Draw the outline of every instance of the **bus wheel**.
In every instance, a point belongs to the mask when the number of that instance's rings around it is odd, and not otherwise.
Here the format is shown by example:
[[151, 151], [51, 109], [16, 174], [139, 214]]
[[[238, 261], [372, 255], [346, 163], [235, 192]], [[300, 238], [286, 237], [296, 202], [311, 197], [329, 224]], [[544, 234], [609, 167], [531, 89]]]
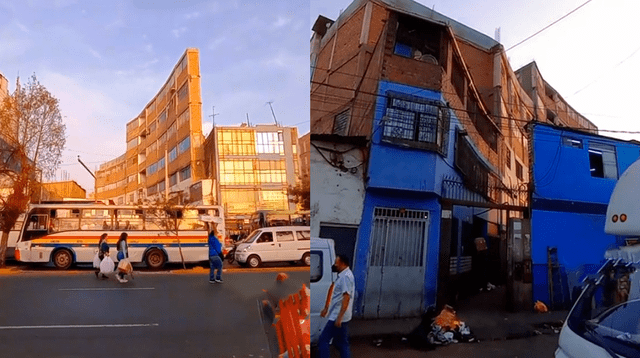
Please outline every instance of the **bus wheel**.
[[255, 255], [251, 255], [247, 260], [247, 262], [246, 262], [249, 267], [254, 268], [260, 267], [261, 263], [261, 259], [257, 256]]
[[164, 266], [165, 262], [165, 257], [162, 251], [158, 249], [152, 249], [147, 252], [145, 259], [146, 264], [150, 269], [157, 270], [161, 269]]
[[304, 265], [309, 266], [310, 266], [311, 262], [310, 259], [310, 255], [309, 253], [305, 253], [302, 258], [301, 261]]
[[66, 249], [60, 249], [53, 254], [52, 260], [56, 268], [61, 270], [65, 270], [69, 268], [72, 264], [73, 260], [72, 255], [70, 251]]

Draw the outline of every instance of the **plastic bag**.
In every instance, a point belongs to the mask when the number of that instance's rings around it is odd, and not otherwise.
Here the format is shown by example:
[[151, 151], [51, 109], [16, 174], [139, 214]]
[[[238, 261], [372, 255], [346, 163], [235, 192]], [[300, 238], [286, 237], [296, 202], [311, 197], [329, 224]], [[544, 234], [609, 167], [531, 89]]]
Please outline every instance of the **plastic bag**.
[[101, 261], [99, 257], [99, 252], [96, 252], [96, 253], [93, 259], [93, 267], [96, 268], [100, 268]]
[[105, 256], [105, 257], [100, 264], [100, 272], [103, 274], [113, 273], [115, 265], [113, 260], [109, 256]]
[[125, 258], [121, 260], [120, 260], [118, 264], [118, 270], [124, 273], [129, 274], [132, 272], [132, 265], [129, 260], [130, 259]]
[[445, 331], [450, 329], [459, 328], [460, 322], [455, 312], [451, 306], [445, 305], [445, 306], [439, 315], [435, 319], [434, 323], [439, 326]]

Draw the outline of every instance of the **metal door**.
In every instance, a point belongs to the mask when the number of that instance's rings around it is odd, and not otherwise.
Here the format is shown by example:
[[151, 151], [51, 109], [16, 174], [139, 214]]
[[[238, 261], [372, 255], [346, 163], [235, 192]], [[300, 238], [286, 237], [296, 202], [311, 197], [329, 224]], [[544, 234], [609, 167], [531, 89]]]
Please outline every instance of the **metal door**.
[[422, 310], [426, 257], [426, 247], [428, 236], [428, 226], [429, 220], [428, 211], [423, 211], [399, 209], [375, 208], [371, 235], [368, 273], [365, 293], [363, 314], [365, 318], [407, 317], [420, 315]]

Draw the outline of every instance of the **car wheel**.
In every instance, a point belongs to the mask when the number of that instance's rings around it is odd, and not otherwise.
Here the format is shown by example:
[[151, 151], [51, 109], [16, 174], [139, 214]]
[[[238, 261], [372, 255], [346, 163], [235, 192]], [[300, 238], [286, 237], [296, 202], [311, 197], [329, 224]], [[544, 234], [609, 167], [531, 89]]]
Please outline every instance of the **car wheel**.
[[251, 255], [247, 260], [247, 265], [252, 268], [255, 268], [260, 267], [261, 263], [262, 263], [260, 258], [259, 257], [255, 255]]
[[60, 249], [54, 253], [52, 259], [53, 263], [57, 269], [64, 270], [69, 269], [73, 262], [73, 258], [72, 254], [69, 250], [65, 249]]
[[309, 253], [305, 253], [302, 258], [301, 260], [302, 264], [306, 266], [310, 266], [311, 262], [310, 261], [310, 255]]
[[166, 261], [164, 254], [161, 250], [157, 249], [152, 249], [147, 252], [145, 259], [146, 264], [150, 269], [157, 270], [161, 269], [164, 265]]

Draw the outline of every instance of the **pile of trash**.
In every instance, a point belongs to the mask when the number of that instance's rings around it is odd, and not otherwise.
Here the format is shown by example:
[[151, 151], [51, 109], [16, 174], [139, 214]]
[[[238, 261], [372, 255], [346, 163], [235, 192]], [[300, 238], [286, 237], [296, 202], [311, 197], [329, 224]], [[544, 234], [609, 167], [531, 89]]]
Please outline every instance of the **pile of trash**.
[[434, 317], [435, 310], [431, 309], [422, 316], [422, 321], [419, 326], [414, 329], [407, 338], [412, 347], [419, 349], [432, 349], [436, 346], [462, 342], [475, 342], [476, 340], [470, 329], [464, 322], [460, 321], [455, 312], [451, 306], [446, 305], [438, 315]]

